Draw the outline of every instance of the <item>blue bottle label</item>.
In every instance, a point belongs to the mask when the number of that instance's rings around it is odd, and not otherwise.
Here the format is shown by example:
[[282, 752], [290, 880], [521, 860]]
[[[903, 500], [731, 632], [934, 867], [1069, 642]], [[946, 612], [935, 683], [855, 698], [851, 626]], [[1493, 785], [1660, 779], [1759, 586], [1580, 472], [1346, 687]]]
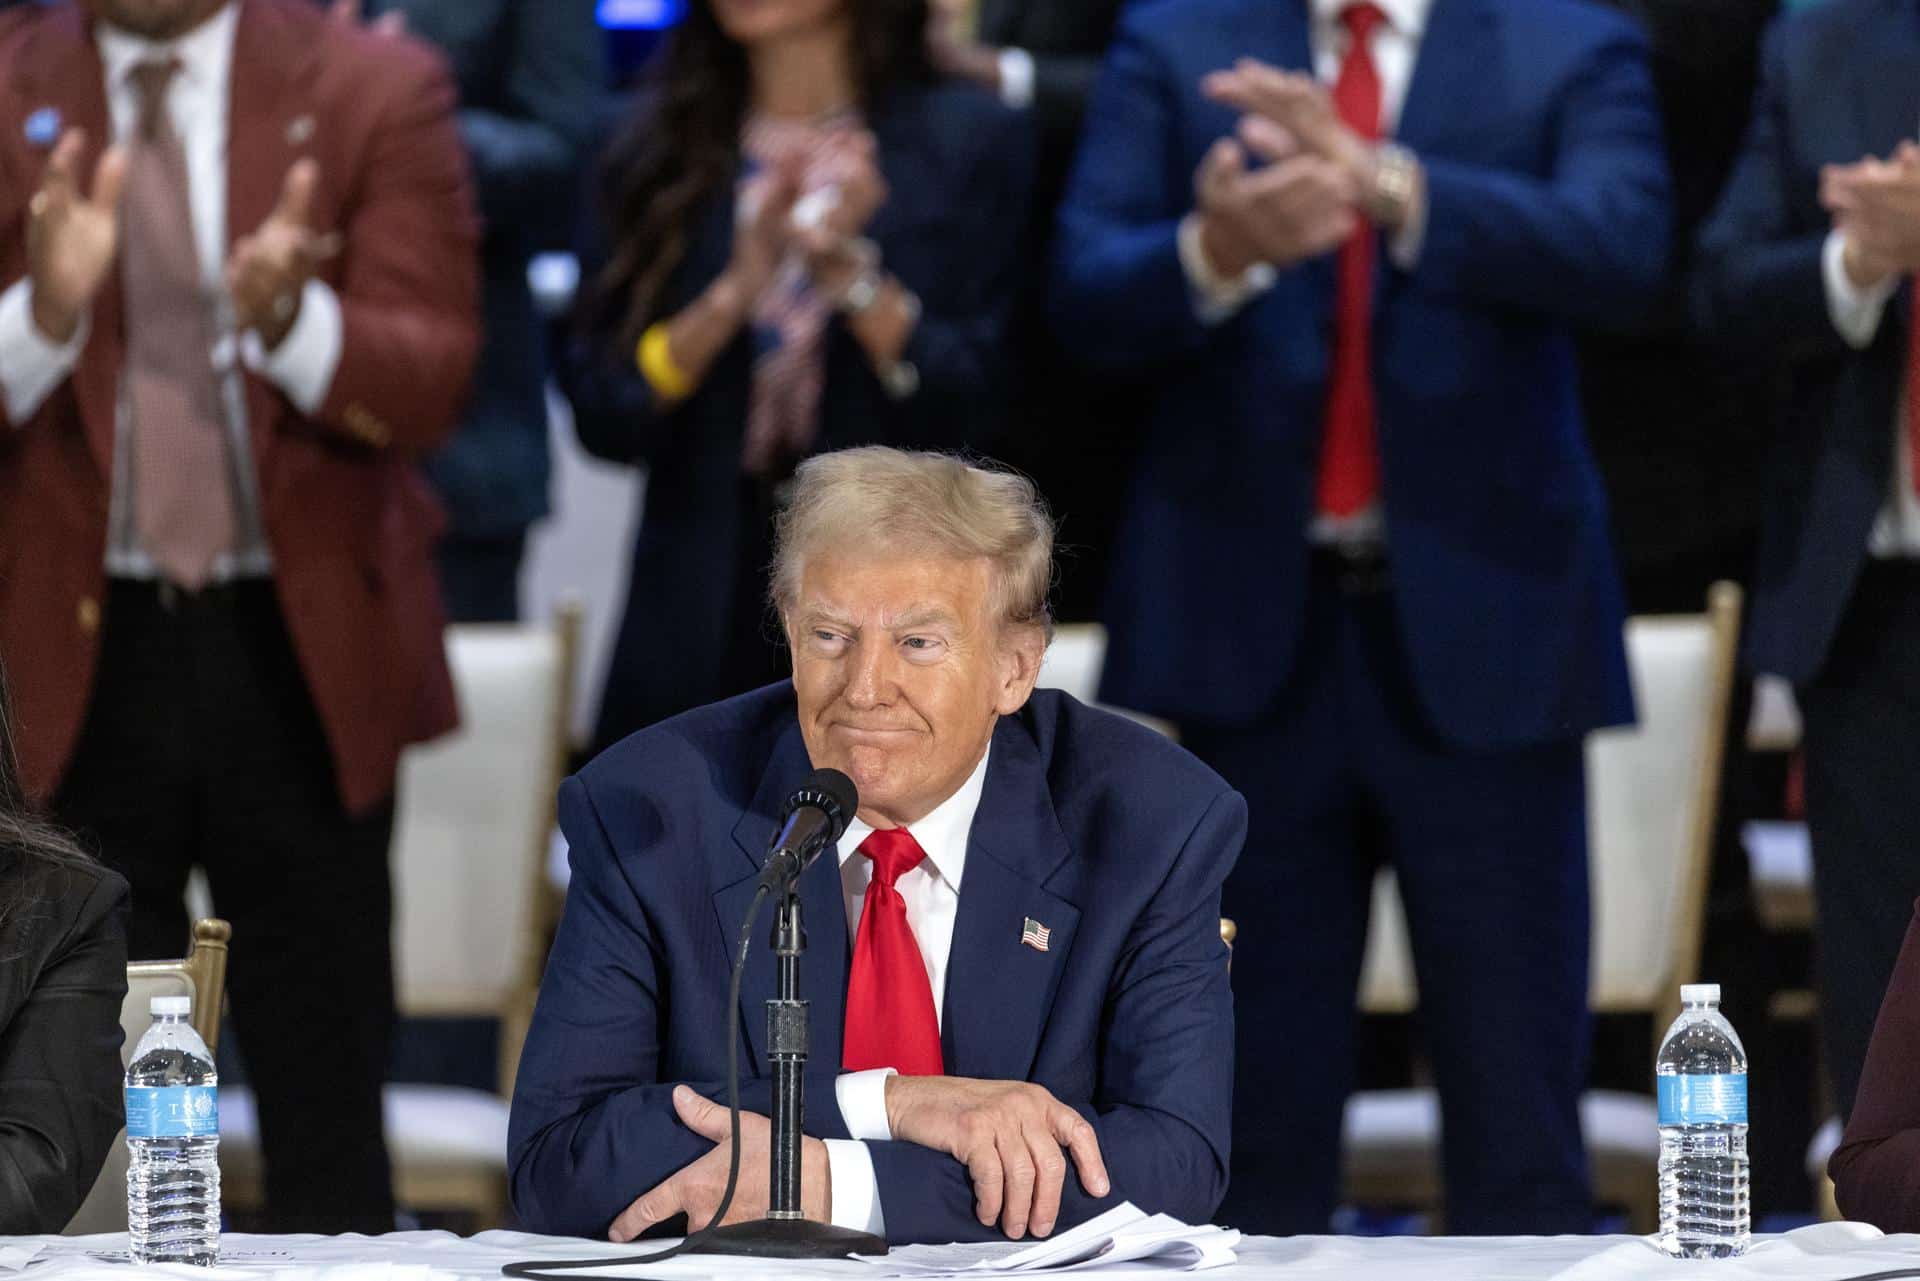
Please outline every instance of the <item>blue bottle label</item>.
[[1658, 1123], [1663, 1126], [1715, 1125], [1743, 1125], [1748, 1123], [1747, 1078], [1743, 1073], [1722, 1075], [1662, 1075], [1657, 1077]]
[[217, 1137], [219, 1132], [218, 1086], [134, 1087], [125, 1088], [125, 1103], [128, 1137], [132, 1139]]

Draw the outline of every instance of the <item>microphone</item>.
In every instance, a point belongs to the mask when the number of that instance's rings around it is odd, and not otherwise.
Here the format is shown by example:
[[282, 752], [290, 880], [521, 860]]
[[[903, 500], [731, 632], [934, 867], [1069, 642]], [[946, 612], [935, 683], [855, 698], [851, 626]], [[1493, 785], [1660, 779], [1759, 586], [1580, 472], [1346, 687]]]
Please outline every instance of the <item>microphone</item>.
[[857, 790], [851, 778], [836, 769], [824, 768], [813, 771], [789, 797], [784, 808], [782, 825], [770, 846], [759, 883], [779, 893], [788, 889], [827, 846], [837, 842], [858, 809]]

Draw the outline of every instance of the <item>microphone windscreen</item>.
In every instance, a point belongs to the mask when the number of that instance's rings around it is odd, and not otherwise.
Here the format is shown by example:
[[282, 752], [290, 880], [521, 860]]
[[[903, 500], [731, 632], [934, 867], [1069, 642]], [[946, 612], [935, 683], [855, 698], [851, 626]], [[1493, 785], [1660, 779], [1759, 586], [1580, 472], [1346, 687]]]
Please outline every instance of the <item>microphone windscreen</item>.
[[859, 809], [856, 784], [845, 773], [831, 768], [819, 768], [811, 773], [789, 801], [788, 812], [804, 804], [816, 805], [828, 814], [832, 825], [832, 839], [837, 840]]

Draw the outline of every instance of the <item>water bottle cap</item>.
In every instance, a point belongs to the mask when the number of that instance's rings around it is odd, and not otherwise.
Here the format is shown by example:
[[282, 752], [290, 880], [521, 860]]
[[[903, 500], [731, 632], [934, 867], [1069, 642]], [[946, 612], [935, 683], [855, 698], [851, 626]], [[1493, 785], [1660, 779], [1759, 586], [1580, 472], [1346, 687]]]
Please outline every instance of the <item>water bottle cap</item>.
[[1721, 989], [1719, 984], [1688, 984], [1681, 987], [1681, 998], [1684, 1005], [1710, 1004], [1718, 1005], [1721, 999]]
[[150, 999], [150, 1013], [154, 1016], [188, 1016], [191, 1011], [191, 998], [184, 996], [159, 996]]

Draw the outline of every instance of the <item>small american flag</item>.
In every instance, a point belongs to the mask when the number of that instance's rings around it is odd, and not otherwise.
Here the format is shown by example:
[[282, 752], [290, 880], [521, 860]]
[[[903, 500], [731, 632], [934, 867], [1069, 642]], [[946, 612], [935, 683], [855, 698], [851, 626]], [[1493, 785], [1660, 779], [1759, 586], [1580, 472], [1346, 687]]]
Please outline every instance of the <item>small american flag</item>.
[[1030, 917], [1024, 919], [1021, 940], [1023, 944], [1043, 953], [1049, 951], [1051, 930]]

